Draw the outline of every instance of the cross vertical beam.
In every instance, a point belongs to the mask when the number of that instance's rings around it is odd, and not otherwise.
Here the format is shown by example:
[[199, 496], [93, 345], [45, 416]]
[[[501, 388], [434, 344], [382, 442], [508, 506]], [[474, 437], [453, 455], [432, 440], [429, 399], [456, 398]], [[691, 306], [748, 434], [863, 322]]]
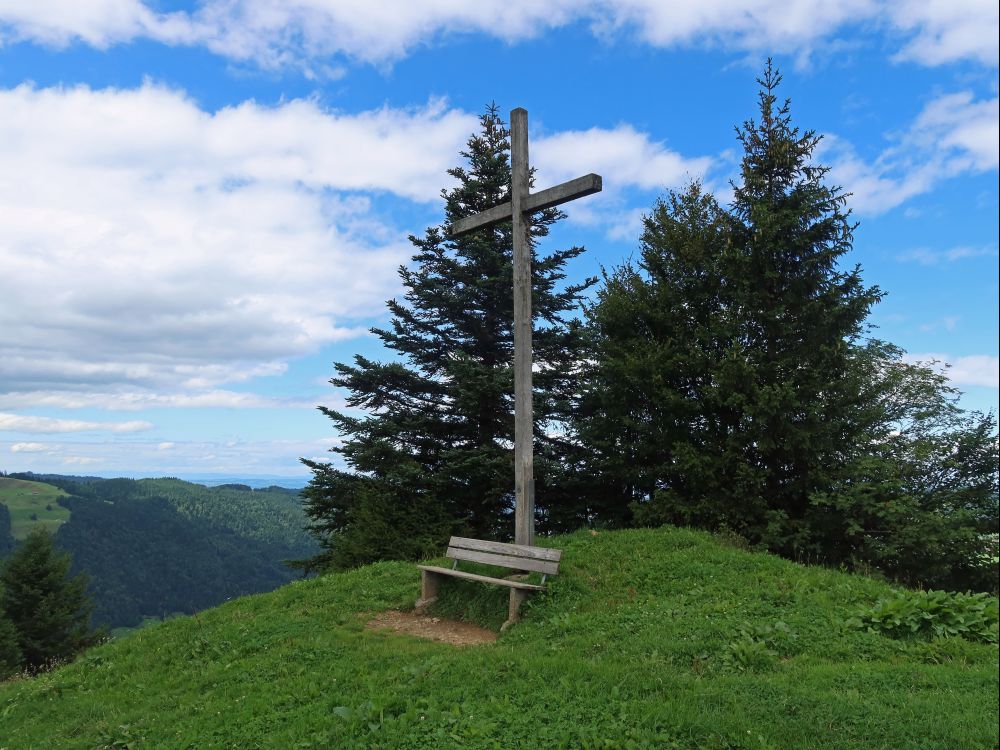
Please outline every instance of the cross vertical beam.
[[532, 545], [534, 540], [533, 419], [532, 388], [532, 324], [531, 295], [532, 291], [530, 217], [532, 213], [602, 191], [602, 177], [592, 173], [533, 194], [529, 190], [527, 111], [521, 107], [511, 111], [510, 127], [512, 176], [509, 201], [476, 214], [453, 221], [450, 236], [456, 237], [512, 219], [514, 303], [514, 385], [515, 407], [514, 453], [515, 487], [515, 544]]
[[534, 534], [533, 423], [532, 378], [531, 250], [529, 232], [530, 218], [524, 214], [524, 203], [529, 193], [527, 110], [517, 107], [511, 113], [510, 129], [511, 137], [511, 199], [513, 230], [514, 334], [514, 388], [515, 410], [514, 448], [515, 492], [515, 544], [533, 545]]

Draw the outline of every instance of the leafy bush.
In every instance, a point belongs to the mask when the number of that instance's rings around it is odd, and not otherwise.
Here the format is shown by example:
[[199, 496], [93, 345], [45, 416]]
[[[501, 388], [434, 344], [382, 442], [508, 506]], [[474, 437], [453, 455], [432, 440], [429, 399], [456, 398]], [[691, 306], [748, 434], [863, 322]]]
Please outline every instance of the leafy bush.
[[877, 632], [894, 638], [959, 636], [971, 641], [998, 643], [998, 600], [986, 594], [965, 594], [931, 590], [933, 591], [901, 591], [893, 598], [879, 600], [874, 607], [860, 616], [849, 621], [850, 625], [867, 628], [871, 632]]
[[783, 621], [777, 621], [773, 624], [764, 624], [753, 626], [747, 625], [740, 629], [738, 638], [727, 645], [723, 650], [722, 663], [738, 671], [767, 671], [775, 666], [779, 656], [779, 649], [798, 637]]

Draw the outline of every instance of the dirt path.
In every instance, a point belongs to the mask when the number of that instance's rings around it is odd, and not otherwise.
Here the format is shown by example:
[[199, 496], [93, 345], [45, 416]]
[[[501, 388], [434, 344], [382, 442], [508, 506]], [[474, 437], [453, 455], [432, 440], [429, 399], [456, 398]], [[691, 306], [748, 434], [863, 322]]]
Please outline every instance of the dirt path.
[[458, 646], [472, 646], [495, 642], [498, 636], [495, 632], [470, 624], [421, 615], [411, 612], [389, 610], [376, 615], [366, 624], [369, 629], [386, 629], [419, 637], [443, 642]]

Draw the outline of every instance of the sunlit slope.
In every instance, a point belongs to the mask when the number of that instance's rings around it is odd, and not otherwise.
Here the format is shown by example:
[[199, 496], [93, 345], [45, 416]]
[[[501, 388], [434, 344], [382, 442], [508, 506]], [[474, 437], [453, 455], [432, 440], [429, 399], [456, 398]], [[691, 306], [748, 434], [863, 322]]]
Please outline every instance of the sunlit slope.
[[[386, 563], [285, 586], [271, 593], [238, 599], [193, 617], [170, 621], [100, 647], [54, 673], [0, 687], [0, 748], [551, 748], [995, 748], [997, 744], [997, 648], [954, 639], [934, 643], [896, 641], [846, 625], [845, 621], [889, 592], [888, 586], [866, 578], [805, 566], [728, 546], [707, 534], [671, 529], [575, 534], [550, 540], [565, 551], [561, 571], [548, 592], [525, 605], [525, 620], [491, 646], [463, 648], [365, 629], [369, 612], [411, 606], [418, 593], [418, 571], [410, 564]], [[496, 625], [503, 619], [505, 592], [456, 581], [447, 591], [439, 615], [465, 609], [474, 619]]]
[[14, 538], [19, 540], [24, 538], [32, 526], [40, 524], [46, 527], [53, 534], [59, 526], [70, 518], [69, 510], [59, 505], [57, 500], [67, 494], [62, 490], [49, 484], [4, 477], [0, 477], [0, 503], [7, 505], [11, 518], [11, 532]]

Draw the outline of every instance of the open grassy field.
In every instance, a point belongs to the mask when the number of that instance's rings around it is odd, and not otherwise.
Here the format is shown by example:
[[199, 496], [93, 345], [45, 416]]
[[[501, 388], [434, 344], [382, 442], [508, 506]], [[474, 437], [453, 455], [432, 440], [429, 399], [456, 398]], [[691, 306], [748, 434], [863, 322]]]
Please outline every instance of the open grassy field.
[[20, 540], [24, 538], [32, 526], [40, 523], [53, 533], [63, 523], [69, 520], [70, 512], [57, 503], [57, 499], [67, 494], [60, 489], [48, 484], [5, 477], [0, 477], [0, 502], [6, 505], [10, 512], [13, 538]]
[[[0, 748], [15, 750], [66, 748], [387, 748], [494, 748], [839, 749], [992, 749], [998, 746], [997, 646], [956, 638], [896, 640], [858, 627], [849, 620], [893, 591], [872, 579], [790, 562], [730, 546], [709, 535], [674, 528], [600, 533], [582, 532], [545, 541], [564, 550], [561, 575], [525, 606], [525, 620], [490, 645], [457, 647], [365, 627], [374, 612], [411, 606], [419, 591], [417, 570], [408, 563], [384, 563], [295, 583], [267, 594], [237, 599], [209, 611], [148, 627], [88, 652], [76, 662], [49, 673], [0, 685]], [[495, 627], [504, 619], [505, 592], [468, 582], [444, 583], [437, 613]]]

